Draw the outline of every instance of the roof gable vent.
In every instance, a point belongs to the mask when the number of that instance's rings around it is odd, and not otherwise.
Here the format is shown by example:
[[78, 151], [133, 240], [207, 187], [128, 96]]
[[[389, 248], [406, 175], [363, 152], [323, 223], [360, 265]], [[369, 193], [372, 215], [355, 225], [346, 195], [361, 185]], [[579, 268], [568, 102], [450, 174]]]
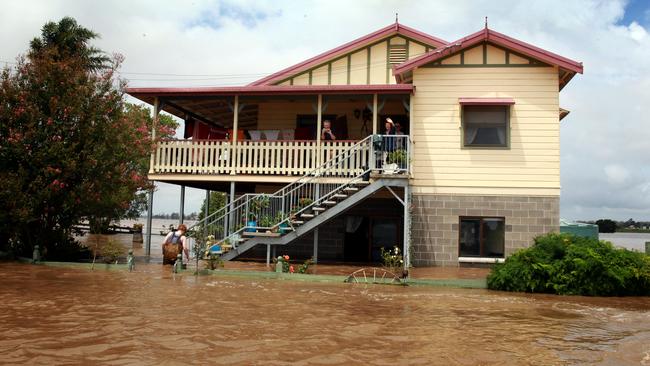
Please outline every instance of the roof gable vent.
[[390, 66], [395, 65], [403, 63], [407, 60], [407, 46], [404, 44], [395, 44], [393, 45], [389, 45], [388, 56], [388, 62]]

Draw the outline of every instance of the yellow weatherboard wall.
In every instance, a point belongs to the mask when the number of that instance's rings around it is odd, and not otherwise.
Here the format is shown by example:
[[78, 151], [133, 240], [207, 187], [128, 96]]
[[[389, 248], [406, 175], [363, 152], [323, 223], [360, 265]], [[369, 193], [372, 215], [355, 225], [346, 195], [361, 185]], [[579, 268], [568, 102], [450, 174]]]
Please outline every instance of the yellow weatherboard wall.
[[[414, 70], [413, 80], [416, 90], [413, 100], [411, 135], [414, 141], [413, 158], [414, 179], [413, 184], [415, 193], [500, 194], [559, 195], [560, 185], [559, 107], [558, 70], [553, 67], [466, 67], [425, 67]], [[509, 149], [462, 148], [461, 109], [457, 100], [462, 97], [513, 97], [516, 103], [511, 108]]]
[[276, 85], [299, 85], [341, 85], [354, 84], [358, 85], [371, 84], [395, 84], [396, 80], [388, 63], [389, 44], [407, 45], [407, 58], [410, 59], [421, 55], [433, 47], [399, 36], [392, 36], [380, 41], [369, 44], [345, 55], [338, 56], [309, 70], [302, 71], [287, 79], [281, 81]]

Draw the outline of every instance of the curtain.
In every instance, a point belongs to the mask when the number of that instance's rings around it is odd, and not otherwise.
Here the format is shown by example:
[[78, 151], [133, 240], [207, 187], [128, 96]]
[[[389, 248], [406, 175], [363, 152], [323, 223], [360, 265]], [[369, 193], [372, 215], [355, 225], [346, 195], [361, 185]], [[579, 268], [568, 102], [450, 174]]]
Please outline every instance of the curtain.
[[466, 126], [465, 129], [465, 144], [468, 145], [473, 144], [477, 136], [478, 132], [478, 128], [474, 127]]
[[499, 144], [504, 145], [505, 145], [506, 141], [505, 142], [506, 137], [506, 133], [505, 128], [496, 128], [499, 141]]
[[363, 220], [363, 217], [357, 216], [346, 216], [345, 226], [346, 232], [347, 233], [353, 233], [357, 231], [361, 224]]

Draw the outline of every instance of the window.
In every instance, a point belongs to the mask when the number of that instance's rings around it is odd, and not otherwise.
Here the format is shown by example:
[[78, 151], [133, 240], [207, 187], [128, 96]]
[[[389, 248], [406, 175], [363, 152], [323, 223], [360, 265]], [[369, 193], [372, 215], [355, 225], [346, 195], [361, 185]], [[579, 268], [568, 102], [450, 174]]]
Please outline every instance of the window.
[[462, 119], [463, 123], [463, 146], [468, 147], [508, 147], [509, 105], [462, 105], [462, 111], [463, 115]]
[[459, 257], [493, 257], [500, 258], [504, 257], [505, 227], [505, 222], [504, 218], [476, 218], [460, 217], [459, 244]]

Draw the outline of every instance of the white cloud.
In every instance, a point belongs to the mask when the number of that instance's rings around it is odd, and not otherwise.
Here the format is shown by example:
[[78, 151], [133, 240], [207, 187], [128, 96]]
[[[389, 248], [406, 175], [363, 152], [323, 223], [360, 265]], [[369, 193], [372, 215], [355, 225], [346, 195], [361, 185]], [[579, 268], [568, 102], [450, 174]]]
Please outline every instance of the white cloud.
[[625, 167], [618, 165], [608, 165], [603, 168], [609, 183], [613, 185], [623, 185], [628, 179], [630, 175], [629, 171]]
[[[573, 111], [561, 124], [562, 168], [562, 216], [569, 218], [589, 218], [609, 215], [620, 218], [650, 219], [650, 205], [647, 188], [650, 177], [650, 130], [648, 126], [650, 111], [650, 37], [643, 23], [620, 24], [624, 15], [626, 1], [578, 0], [519, 1], [515, 0], [437, 1], [344, 1], [222, 1], [196, 0], [189, 2], [144, 0], [100, 2], [52, 0], [48, 2], [24, 0], [6, 2], [0, 15], [0, 33], [5, 35], [0, 53], [0, 60], [12, 60], [27, 48], [29, 40], [37, 35], [45, 22], [69, 15], [103, 35], [97, 45], [106, 51], [123, 53], [126, 59], [122, 70], [126, 72], [204, 75], [181, 77], [127, 74], [133, 86], [174, 86], [243, 84], [393, 23], [396, 11], [402, 23], [449, 41], [459, 38], [482, 28], [486, 15], [491, 28], [570, 58], [584, 62], [586, 74], [577, 76], [561, 93], [561, 105]], [[156, 196], [156, 211], [178, 211], [178, 195], [168, 188], [162, 188]]]
[[647, 38], [648, 34], [644, 27], [643, 27], [636, 22], [632, 22], [628, 27], [629, 33], [630, 38], [631, 38], [639, 42]]

